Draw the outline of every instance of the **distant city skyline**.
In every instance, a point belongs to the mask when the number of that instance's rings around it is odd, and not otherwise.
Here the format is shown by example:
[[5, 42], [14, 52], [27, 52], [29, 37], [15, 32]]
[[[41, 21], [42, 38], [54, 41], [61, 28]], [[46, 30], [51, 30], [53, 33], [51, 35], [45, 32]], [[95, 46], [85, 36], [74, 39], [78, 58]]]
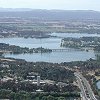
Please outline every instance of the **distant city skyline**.
[[0, 0], [0, 7], [3, 8], [25, 8], [40, 9], [47, 9], [51, 10], [52, 9], [67, 10], [91, 10], [100, 11], [100, 1], [98, 0]]

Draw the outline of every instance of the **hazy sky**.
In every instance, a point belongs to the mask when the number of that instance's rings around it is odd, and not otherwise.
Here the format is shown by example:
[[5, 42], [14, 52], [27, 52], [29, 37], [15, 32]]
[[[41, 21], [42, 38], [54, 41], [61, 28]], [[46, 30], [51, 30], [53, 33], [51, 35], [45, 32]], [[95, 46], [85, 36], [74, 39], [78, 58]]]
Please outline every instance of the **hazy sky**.
[[0, 7], [9, 8], [27, 8], [42, 9], [58, 9], [73, 10], [96, 10], [100, 11], [100, 0], [0, 0]]

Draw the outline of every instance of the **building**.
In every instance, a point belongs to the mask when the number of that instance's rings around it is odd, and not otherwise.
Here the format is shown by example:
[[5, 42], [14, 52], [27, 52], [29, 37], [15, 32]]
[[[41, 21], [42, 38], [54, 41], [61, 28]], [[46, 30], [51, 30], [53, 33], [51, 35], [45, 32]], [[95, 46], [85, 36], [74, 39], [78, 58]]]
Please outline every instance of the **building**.
[[41, 82], [40, 76], [37, 76], [37, 86], [40, 86], [40, 80]]

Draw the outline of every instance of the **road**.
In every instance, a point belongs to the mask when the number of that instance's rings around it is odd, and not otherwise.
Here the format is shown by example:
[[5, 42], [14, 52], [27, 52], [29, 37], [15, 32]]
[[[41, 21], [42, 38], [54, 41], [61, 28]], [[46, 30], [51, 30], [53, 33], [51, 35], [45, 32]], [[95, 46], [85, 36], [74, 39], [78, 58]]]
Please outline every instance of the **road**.
[[[80, 87], [82, 93], [83, 99], [85, 96], [85, 99], [83, 100], [97, 100], [93, 92], [89, 83], [86, 79], [86, 78], [83, 77], [82, 74], [81, 75], [78, 71], [77, 73], [75, 73], [76, 78], [77, 76], [78, 82], [78, 83]], [[88, 99], [87, 95], [86, 94], [87, 91], [90, 98]], [[79, 82], [80, 82], [80, 83], [79, 84]], [[82, 88], [83, 88], [83, 89], [82, 90]]]
[[80, 89], [81, 89], [81, 94], [82, 100], [88, 100], [85, 90], [84, 86], [81, 79], [77, 74], [76, 72], [75, 75], [77, 77], [77, 81]]

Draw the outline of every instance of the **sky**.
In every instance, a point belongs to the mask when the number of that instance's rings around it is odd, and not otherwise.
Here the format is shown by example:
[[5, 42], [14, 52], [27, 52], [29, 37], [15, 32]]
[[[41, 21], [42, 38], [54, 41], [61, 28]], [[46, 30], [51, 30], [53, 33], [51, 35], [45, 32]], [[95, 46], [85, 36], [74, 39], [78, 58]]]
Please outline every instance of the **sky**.
[[26, 8], [41, 9], [54, 9], [69, 10], [91, 10], [100, 11], [100, 0], [0, 0], [0, 7], [7, 8]]

